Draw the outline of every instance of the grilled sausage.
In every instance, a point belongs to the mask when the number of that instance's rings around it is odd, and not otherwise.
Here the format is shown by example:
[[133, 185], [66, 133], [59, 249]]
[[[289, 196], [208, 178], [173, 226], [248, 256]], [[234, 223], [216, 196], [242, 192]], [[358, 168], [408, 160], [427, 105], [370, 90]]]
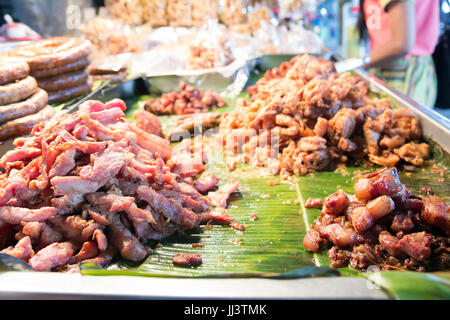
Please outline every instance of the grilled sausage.
[[88, 79], [88, 74], [83, 70], [79, 71], [76, 71], [53, 76], [40, 79], [38, 79], [38, 86], [43, 89], [47, 91], [56, 91], [69, 88], [85, 83]]
[[79, 85], [70, 88], [58, 90], [56, 91], [48, 91], [49, 101], [49, 103], [57, 103], [67, 101], [73, 98], [83, 94], [91, 90], [92, 85], [92, 81], [89, 79], [88, 81]]
[[13, 59], [2, 62], [0, 66], [0, 85], [27, 77], [29, 74], [30, 69], [28, 65], [25, 61], [11, 60]]
[[22, 58], [26, 60], [30, 66], [30, 70], [37, 70], [64, 66], [65, 65], [81, 59], [88, 56], [91, 52], [91, 45], [90, 41], [84, 39], [71, 37], [52, 37], [47, 39], [37, 41], [16, 48], [6, 53], [7, 56]]
[[29, 134], [35, 125], [36, 125], [51, 118], [56, 112], [54, 108], [50, 106], [47, 106], [37, 113], [33, 114], [17, 119], [8, 122], [0, 126], [0, 140], [4, 140], [12, 137], [24, 135]]
[[85, 69], [91, 62], [91, 58], [90, 57], [87, 57], [80, 59], [62, 66], [58, 67], [51, 68], [45, 69], [31, 70], [30, 73], [32, 76], [38, 79], [65, 73], [77, 70]]
[[6, 85], [0, 86], [0, 105], [4, 105], [14, 103], [22, 100], [29, 97], [36, 92], [37, 88], [37, 81], [33, 77], [29, 76], [23, 79]]
[[9, 121], [29, 115], [37, 112], [46, 106], [48, 102], [48, 96], [47, 92], [39, 88], [38, 88], [35, 94], [23, 101], [16, 103], [3, 106], [0, 106], [0, 124]]

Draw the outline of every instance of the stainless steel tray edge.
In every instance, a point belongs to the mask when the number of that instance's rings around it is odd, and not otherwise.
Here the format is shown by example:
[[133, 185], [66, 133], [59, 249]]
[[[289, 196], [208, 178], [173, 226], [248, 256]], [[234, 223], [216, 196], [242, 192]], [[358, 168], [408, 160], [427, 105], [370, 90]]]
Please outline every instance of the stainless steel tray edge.
[[249, 278], [245, 279], [204, 279], [182, 278], [169, 278], [126, 276], [100, 276], [43, 272], [26, 272], [13, 271], [0, 273], [0, 299], [144, 299], [200, 299], [243, 300], [247, 299], [258, 300], [328, 299], [389, 299], [388, 295], [381, 289], [376, 287], [361, 277], [325, 277], [282, 280]]

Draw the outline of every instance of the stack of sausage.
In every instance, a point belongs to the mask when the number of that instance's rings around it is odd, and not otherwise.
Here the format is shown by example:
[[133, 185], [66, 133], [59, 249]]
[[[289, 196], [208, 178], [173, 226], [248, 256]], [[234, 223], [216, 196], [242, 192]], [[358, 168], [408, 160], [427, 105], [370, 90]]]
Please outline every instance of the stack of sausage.
[[66, 101], [90, 91], [92, 84], [88, 74], [87, 69], [91, 61], [91, 45], [89, 41], [83, 39], [66, 37], [53, 37], [21, 46], [13, 50], [6, 53], [6, 55], [23, 59], [30, 65], [30, 74], [36, 78], [39, 87], [47, 91], [48, 95], [49, 103], [57, 103]]
[[28, 134], [34, 125], [51, 117], [54, 112], [52, 107], [47, 106], [48, 100], [47, 92], [38, 87], [37, 81], [33, 77], [29, 75], [30, 70], [27, 63], [19, 60], [6, 59], [0, 65], [0, 140], [4, 140], [10, 137], [18, 135]]

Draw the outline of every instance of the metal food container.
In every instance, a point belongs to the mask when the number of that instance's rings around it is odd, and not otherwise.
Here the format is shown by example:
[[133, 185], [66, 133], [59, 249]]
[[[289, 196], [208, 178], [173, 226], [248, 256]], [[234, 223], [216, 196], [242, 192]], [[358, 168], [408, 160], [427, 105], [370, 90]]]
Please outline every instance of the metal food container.
[[[321, 277], [301, 279], [263, 279], [255, 278], [233, 279], [197, 279], [153, 277], [119, 276], [84, 276], [77, 274], [68, 274], [45, 272], [7, 271], [0, 273], [0, 299], [29, 298], [59, 298], [104, 299], [102, 298], [139, 299], [302, 299], [389, 299], [388, 295], [379, 288], [376, 288], [366, 280], [360, 277]], [[399, 106], [411, 108], [421, 122], [425, 139], [433, 139], [445, 152], [450, 153], [450, 121], [432, 110], [421, 105], [395, 90], [391, 89], [378, 79], [371, 76], [363, 70], [356, 70], [357, 74], [368, 82], [371, 90], [387, 95]], [[140, 77], [115, 86], [106, 85], [99, 88], [88, 97], [105, 101], [117, 97], [126, 98], [140, 93], [158, 83], [158, 88], [165, 87], [160, 83], [165, 83], [167, 87], [173, 88], [175, 81], [179, 81], [181, 77], [172, 76]], [[272, 66], [277, 66], [282, 61], [289, 60], [293, 55], [271, 55], [260, 57], [259, 63], [252, 60], [252, 66], [263, 72]], [[75, 109], [83, 100], [70, 108]]]

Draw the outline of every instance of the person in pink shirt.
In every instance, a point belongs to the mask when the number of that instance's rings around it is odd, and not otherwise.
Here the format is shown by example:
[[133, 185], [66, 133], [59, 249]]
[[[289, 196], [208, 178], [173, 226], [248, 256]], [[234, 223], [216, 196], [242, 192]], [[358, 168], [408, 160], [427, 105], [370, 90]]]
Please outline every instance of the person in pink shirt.
[[360, 9], [358, 26], [361, 39], [368, 35], [370, 42], [370, 61], [365, 67], [374, 69], [374, 74], [392, 87], [404, 93], [423, 105], [430, 107], [434, 106], [437, 94], [437, 79], [432, 54], [439, 40], [439, 0], [360, 0]]

